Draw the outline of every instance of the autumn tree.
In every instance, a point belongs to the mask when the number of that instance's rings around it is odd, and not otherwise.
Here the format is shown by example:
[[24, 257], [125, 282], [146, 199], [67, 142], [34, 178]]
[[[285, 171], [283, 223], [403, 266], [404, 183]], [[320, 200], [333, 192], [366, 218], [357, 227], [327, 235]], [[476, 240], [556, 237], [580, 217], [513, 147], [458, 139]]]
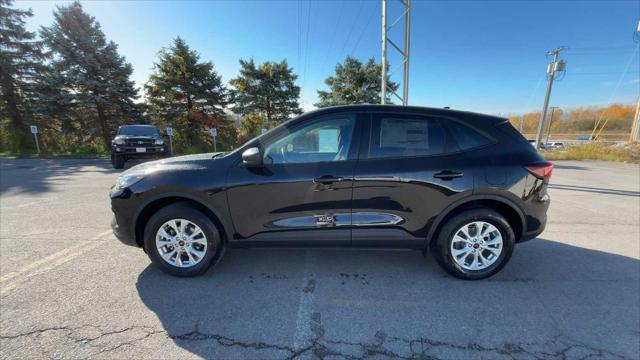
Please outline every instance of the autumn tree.
[[[632, 105], [619, 104], [615, 103], [605, 107], [581, 107], [570, 109], [564, 109], [558, 108], [554, 110], [551, 128], [552, 133], [591, 133], [598, 122], [602, 126], [606, 121], [604, 132], [611, 131], [625, 132], [629, 131], [633, 120], [634, 108]], [[509, 119], [513, 126], [520, 130], [520, 121], [523, 121], [522, 128], [522, 132], [526, 134], [531, 134], [535, 133], [542, 114], [538, 111], [523, 114], [510, 116]], [[549, 122], [551, 118], [551, 111], [549, 111], [544, 131], [548, 131]]]
[[36, 40], [35, 33], [27, 31], [25, 27], [25, 19], [33, 15], [32, 11], [13, 8], [13, 0], [0, 0], [0, 104], [0, 118], [9, 118], [12, 130], [15, 135], [13, 146], [17, 148], [23, 147], [30, 141], [29, 136], [28, 126], [32, 119], [32, 111], [35, 95], [34, 88], [34, 79], [42, 68], [43, 55], [40, 42]]
[[182, 38], [178, 37], [174, 40], [172, 45], [160, 51], [158, 62], [154, 64], [153, 72], [145, 86], [148, 102], [150, 115], [165, 124], [177, 128], [177, 137], [187, 146], [201, 146], [204, 142], [208, 142], [205, 132], [207, 128], [215, 126], [223, 136], [232, 136], [231, 131], [232, 124], [226, 118], [224, 109], [228, 102], [229, 94], [222, 82], [221, 78], [210, 61], [202, 62], [198, 53], [190, 48]]
[[233, 87], [234, 102], [233, 111], [244, 116], [252, 113], [265, 117], [268, 126], [273, 126], [291, 117], [302, 112], [298, 101], [300, 94], [300, 89], [295, 83], [297, 77], [286, 61], [278, 62], [266, 62], [260, 65], [256, 65], [253, 59], [247, 60], [240, 59], [240, 73], [238, 77], [231, 80], [230, 83]]
[[[381, 103], [380, 92], [382, 77], [382, 68], [380, 64], [376, 64], [373, 58], [370, 59], [365, 63], [348, 56], [342, 64], [335, 65], [335, 76], [328, 77], [324, 83], [329, 86], [329, 91], [317, 90], [320, 101], [314, 106], [321, 107], [350, 104], [376, 104]], [[398, 84], [387, 79], [388, 88], [394, 91], [398, 88]], [[390, 102], [389, 94], [386, 101]]]
[[242, 119], [240, 127], [238, 131], [238, 140], [241, 144], [261, 134], [262, 129], [265, 125], [265, 117], [257, 113], [250, 113]]
[[110, 147], [111, 131], [123, 122], [134, 121], [140, 117], [139, 109], [135, 102], [138, 96], [134, 83], [131, 79], [132, 67], [118, 52], [116, 43], [107, 40], [99, 24], [94, 17], [86, 13], [78, 1], [66, 6], [58, 6], [54, 12], [54, 25], [41, 28], [41, 36], [51, 57], [47, 71], [43, 72], [41, 83], [44, 88], [40, 100], [54, 112], [57, 106], [76, 113], [78, 119], [88, 118], [92, 121], [88, 125], [95, 129], [106, 147]]

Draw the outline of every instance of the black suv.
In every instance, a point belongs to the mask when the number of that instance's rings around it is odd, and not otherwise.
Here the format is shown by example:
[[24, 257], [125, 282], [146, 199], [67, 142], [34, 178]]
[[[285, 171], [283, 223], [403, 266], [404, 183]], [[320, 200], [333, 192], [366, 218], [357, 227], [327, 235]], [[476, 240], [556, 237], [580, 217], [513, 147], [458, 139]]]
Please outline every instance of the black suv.
[[515, 244], [535, 237], [544, 230], [549, 202], [547, 187], [552, 168], [504, 118], [451, 110], [385, 105], [354, 105], [321, 109], [299, 116], [228, 153], [203, 154], [179, 157], [137, 165], [121, 175], [110, 193], [115, 218], [112, 224], [115, 235], [124, 243], [143, 248], [155, 264], [168, 273], [179, 276], [191, 276], [203, 273], [220, 259], [226, 247], [298, 246], [414, 249], [432, 253], [444, 269], [460, 279], [479, 279], [494, 275], [508, 262]]
[[112, 141], [111, 150], [111, 159], [113, 167], [117, 169], [123, 168], [126, 160], [133, 158], [138, 158], [159, 157], [168, 155], [168, 149], [165, 144], [160, 131], [157, 127], [149, 125], [124, 125], [119, 127]]

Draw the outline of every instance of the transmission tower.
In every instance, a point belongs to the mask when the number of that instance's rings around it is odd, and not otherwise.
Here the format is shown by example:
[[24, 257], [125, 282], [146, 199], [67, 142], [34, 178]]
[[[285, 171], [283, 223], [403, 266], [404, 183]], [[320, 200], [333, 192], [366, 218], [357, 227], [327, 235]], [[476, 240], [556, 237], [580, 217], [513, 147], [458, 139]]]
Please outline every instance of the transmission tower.
[[[404, 10], [401, 15], [397, 18], [389, 26], [387, 21], [388, 9], [388, 0], [382, 0], [382, 71], [381, 94], [381, 103], [386, 104], [387, 91], [397, 97], [401, 101], [404, 106], [408, 105], [409, 62], [410, 54], [410, 26], [411, 0], [398, 0], [402, 5]], [[400, 96], [392, 89], [387, 86], [387, 77], [394, 73], [401, 65], [403, 69], [402, 96]], [[400, 48], [394, 41], [389, 38], [389, 31], [397, 24], [404, 19], [404, 47]], [[389, 71], [388, 67], [387, 50], [389, 44], [402, 56], [402, 61], [393, 69]]]

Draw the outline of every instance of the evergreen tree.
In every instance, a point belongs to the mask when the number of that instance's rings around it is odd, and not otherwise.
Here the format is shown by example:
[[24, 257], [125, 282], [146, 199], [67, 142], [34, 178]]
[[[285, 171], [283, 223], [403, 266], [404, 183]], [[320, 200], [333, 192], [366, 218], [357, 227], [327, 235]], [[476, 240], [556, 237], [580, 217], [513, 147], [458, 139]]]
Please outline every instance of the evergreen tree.
[[240, 59], [241, 70], [238, 77], [231, 80], [230, 84], [234, 87], [234, 104], [233, 111], [239, 114], [244, 115], [255, 113], [265, 117], [268, 126], [273, 126], [287, 119], [291, 116], [302, 112], [298, 100], [301, 88], [295, 85], [297, 77], [284, 59], [282, 62], [266, 62], [259, 66], [254, 63], [253, 58], [247, 61]]
[[[331, 90], [327, 91], [317, 90], [320, 101], [314, 106], [321, 107], [350, 104], [378, 104], [381, 102], [380, 93], [382, 74], [382, 67], [372, 58], [364, 64], [358, 60], [348, 56], [345, 60], [343, 64], [338, 64], [335, 69], [335, 76], [328, 77], [324, 82]], [[394, 91], [398, 88], [398, 84], [394, 83], [387, 79], [388, 87]], [[387, 95], [387, 102], [389, 102], [389, 95]]]
[[228, 92], [214, 68], [212, 62], [200, 62], [200, 55], [195, 51], [190, 49], [184, 40], [178, 36], [170, 47], [162, 49], [159, 54], [159, 61], [154, 64], [154, 69], [145, 87], [147, 94], [150, 114], [165, 124], [176, 128], [185, 146], [200, 145], [206, 139], [203, 131], [215, 124], [222, 136], [235, 136], [230, 122], [225, 118], [224, 109], [228, 101]]
[[25, 18], [33, 16], [31, 10], [21, 10], [12, 7], [14, 1], [8, 0], [0, 0], [0, 105], [0, 117], [10, 119], [13, 131], [16, 135], [14, 147], [18, 148], [25, 146], [30, 140], [28, 127], [33, 120], [31, 111], [34, 95], [34, 79], [42, 67], [43, 54], [41, 50], [41, 43], [35, 40], [35, 34], [25, 30]]
[[51, 55], [50, 67], [41, 80], [43, 105], [53, 112], [62, 112], [60, 108], [91, 116], [91, 123], [87, 124], [92, 130], [96, 128], [106, 147], [110, 146], [110, 132], [119, 124], [140, 119], [139, 107], [134, 101], [138, 97], [137, 90], [131, 80], [132, 67], [117, 51], [117, 45], [113, 42], [108, 42], [99, 24], [94, 17], [84, 12], [79, 1], [66, 6], [58, 6], [54, 12], [54, 24], [50, 27], [43, 27], [40, 32], [44, 42]]

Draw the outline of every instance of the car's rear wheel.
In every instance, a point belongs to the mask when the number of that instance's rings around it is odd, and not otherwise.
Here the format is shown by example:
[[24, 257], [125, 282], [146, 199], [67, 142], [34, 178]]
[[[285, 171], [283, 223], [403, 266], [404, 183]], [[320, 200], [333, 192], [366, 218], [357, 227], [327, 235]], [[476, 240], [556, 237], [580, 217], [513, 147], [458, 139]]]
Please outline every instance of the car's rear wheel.
[[125, 159], [123, 156], [119, 156], [115, 154], [112, 154], [111, 156], [112, 166], [116, 169], [121, 169], [123, 168], [125, 163]]
[[153, 215], [146, 226], [144, 234], [144, 246], [146, 252], [154, 264], [164, 271], [172, 275], [184, 277], [196, 276], [206, 272], [221, 254], [222, 244], [219, 232], [214, 223], [204, 214], [187, 203], [176, 203], [163, 208]]
[[507, 220], [500, 214], [489, 209], [476, 209], [463, 212], [449, 219], [440, 231], [433, 254], [437, 261], [447, 272], [461, 279], [474, 280], [486, 278], [495, 274], [503, 268], [510, 258], [513, 251], [515, 240], [513, 231]]

